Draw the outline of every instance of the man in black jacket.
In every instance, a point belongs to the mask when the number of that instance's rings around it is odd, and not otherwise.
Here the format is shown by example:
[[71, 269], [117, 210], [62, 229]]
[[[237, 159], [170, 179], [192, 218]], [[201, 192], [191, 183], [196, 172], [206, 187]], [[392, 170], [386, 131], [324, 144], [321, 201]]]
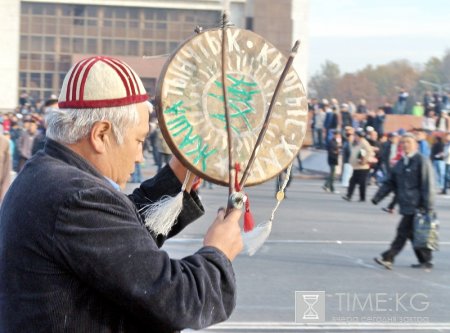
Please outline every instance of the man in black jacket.
[[78, 62], [66, 75], [59, 99], [60, 109], [48, 114], [47, 142], [44, 149], [29, 160], [8, 191], [0, 215], [0, 333], [41, 332], [172, 332], [187, 328], [199, 329], [227, 319], [236, 304], [236, 281], [231, 262], [243, 247], [239, 224], [240, 211], [232, 210], [226, 218], [222, 209], [205, 236], [203, 246], [195, 253], [180, 260], [170, 259], [167, 253], [159, 249], [167, 237], [174, 236], [203, 213], [203, 208], [195, 192], [183, 191], [183, 209], [167, 235], [146, 228], [142, 208], [166, 195], [173, 196], [180, 192], [187, 170], [175, 158], [152, 179], [145, 181], [128, 197], [119, 190], [125, 186], [136, 163], [143, 160], [143, 143], [149, 130], [149, 110], [148, 97], [140, 79], [128, 65], [117, 59], [106, 57], [94, 57]]
[[340, 193], [335, 191], [334, 184], [336, 168], [339, 163], [339, 154], [341, 143], [341, 136], [339, 130], [333, 130], [333, 137], [330, 141], [327, 148], [328, 153], [327, 158], [328, 164], [330, 168], [330, 172], [328, 176], [325, 181], [324, 185], [322, 187], [326, 192], [330, 191], [332, 193]]
[[[387, 179], [379, 189], [372, 200], [375, 205], [391, 192], [395, 191], [402, 216], [402, 218], [397, 229], [397, 234], [389, 249], [381, 254], [381, 258], [374, 259], [377, 263], [388, 269], [391, 269], [396, 255], [402, 250], [408, 239], [413, 241], [413, 222], [415, 214], [418, 210], [428, 213], [433, 212], [434, 198], [435, 193], [434, 186], [433, 172], [429, 160], [418, 153], [418, 146], [417, 142], [412, 134], [408, 133], [402, 136], [401, 143], [403, 148], [404, 154], [403, 158], [395, 165]], [[415, 268], [432, 268], [432, 251], [429, 249], [414, 249], [417, 258], [419, 263], [411, 266]]]

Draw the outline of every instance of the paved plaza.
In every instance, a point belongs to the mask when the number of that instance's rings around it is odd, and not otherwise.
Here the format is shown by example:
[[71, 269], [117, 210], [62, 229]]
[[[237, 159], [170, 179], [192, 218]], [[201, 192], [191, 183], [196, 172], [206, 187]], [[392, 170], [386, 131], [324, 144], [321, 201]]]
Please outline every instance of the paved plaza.
[[[283, 201], [276, 215], [271, 235], [268, 240], [254, 256], [240, 255], [234, 262], [238, 287], [238, 296], [236, 309], [229, 320], [204, 332], [262, 332], [313, 331], [330, 332], [345, 331], [350, 332], [361, 331], [391, 332], [395, 331], [438, 332], [450, 330], [450, 228], [447, 223], [450, 219], [450, 196], [437, 196], [437, 210], [441, 224], [440, 234], [441, 250], [435, 253], [435, 269], [428, 271], [409, 267], [416, 262], [410, 243], [397, 258], [393, 271], [388, 271], [374, 263], [373, 258], [386, 249], [393, 238], [400, 215], [385, 213], [380, 209], [388, 203], [388, 197], [377, 206], [357, 201], [357, 190], [351, 203], [341, 200], [345, 188], [337, 186], [341, 194], [331, 194], [321, 190], [322, 180], [310, 173], [307, 177], [295, 170], [293, 181], [287, 191], [287, 199]], [[205, 215], [174, 239], [168, 241], [163, 248], [175, 258], [181, 258], [194, 252], [202, 246], [202, 238], [209, 225], [213, 221], [218, 207], [226, 205], [227, 189], [216, 185], [211, 189], [201, 189], [200, 193], [206, 209]], [[251, 199], [252, 209], [256, 224], [267, 221], [274, 205], [275, 181], [270, 181], [265, 184], [246, 189]], [[315, 164], [322, 163], [319, 155], [314, 154], [304, 159], [304, 166], [308, 166], [308, 159], [313, 158]], [[314, 295], [308, 318], [308, 300], [304, 295]], [[369, 186], [368, 199], [374, 194], [377, 186]]]

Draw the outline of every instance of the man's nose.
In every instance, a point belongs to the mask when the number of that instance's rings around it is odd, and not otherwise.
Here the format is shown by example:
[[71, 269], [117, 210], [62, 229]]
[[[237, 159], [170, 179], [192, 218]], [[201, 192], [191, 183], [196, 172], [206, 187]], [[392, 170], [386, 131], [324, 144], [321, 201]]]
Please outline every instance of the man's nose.
[[137, 154], [136, 157], [136, 162], [138, 163], [142, 163], [144, 160], [143, 149], [139, 149]]

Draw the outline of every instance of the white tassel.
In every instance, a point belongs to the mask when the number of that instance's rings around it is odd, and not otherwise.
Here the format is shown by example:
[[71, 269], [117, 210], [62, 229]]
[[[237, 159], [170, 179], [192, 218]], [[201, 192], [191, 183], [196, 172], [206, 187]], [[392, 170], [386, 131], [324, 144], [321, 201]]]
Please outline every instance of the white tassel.
[[141, 210], [145, 210], [144, 214], [146, 226], [157, 235], [162, 235], [167, 236], [178, 217], [183, 207], [183, 194], [189, 181], [192, 181], [191, 174], [188, 170], [180, 193], [173, 197], [167, 195], [162, 197], [159, 201], [153, 203], [145, 206]]
[[258, 224], [252, 231], [242, 233], [243, 240], [244, 244], [244, 251], [247, 255], [251, 256], [256, 253], [265, 242], [270, 235], [275, 214], [275, 213], [284, 197], [284, 192], [290, 177], [291, 167], [292, 169], [292, 164], [287, 168], [286, 176], [277, 194], [277, 204], [273, 209], [269, 221]]
[[272, 221], [268, 221], [263, 223], [258, 224], [252, 231], [242, 233], [243, 240], [244, 244], [244, 252], [250, 256], [256, 253], [259, 249], [264, 243], [270, 235], [272, 227]]

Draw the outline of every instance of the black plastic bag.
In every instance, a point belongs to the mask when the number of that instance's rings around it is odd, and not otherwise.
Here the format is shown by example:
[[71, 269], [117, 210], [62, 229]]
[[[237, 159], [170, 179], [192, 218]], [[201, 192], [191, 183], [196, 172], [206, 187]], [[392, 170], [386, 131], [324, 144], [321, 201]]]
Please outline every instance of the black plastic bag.
[[438, 236], [439, 222], [436, 213], [434, 212], [426, 214], [419, 212], [415, 214], [413, 225], [414, 229], [413, 246], [416, 249], [422, 249], [439, 250], [439, 241]]

